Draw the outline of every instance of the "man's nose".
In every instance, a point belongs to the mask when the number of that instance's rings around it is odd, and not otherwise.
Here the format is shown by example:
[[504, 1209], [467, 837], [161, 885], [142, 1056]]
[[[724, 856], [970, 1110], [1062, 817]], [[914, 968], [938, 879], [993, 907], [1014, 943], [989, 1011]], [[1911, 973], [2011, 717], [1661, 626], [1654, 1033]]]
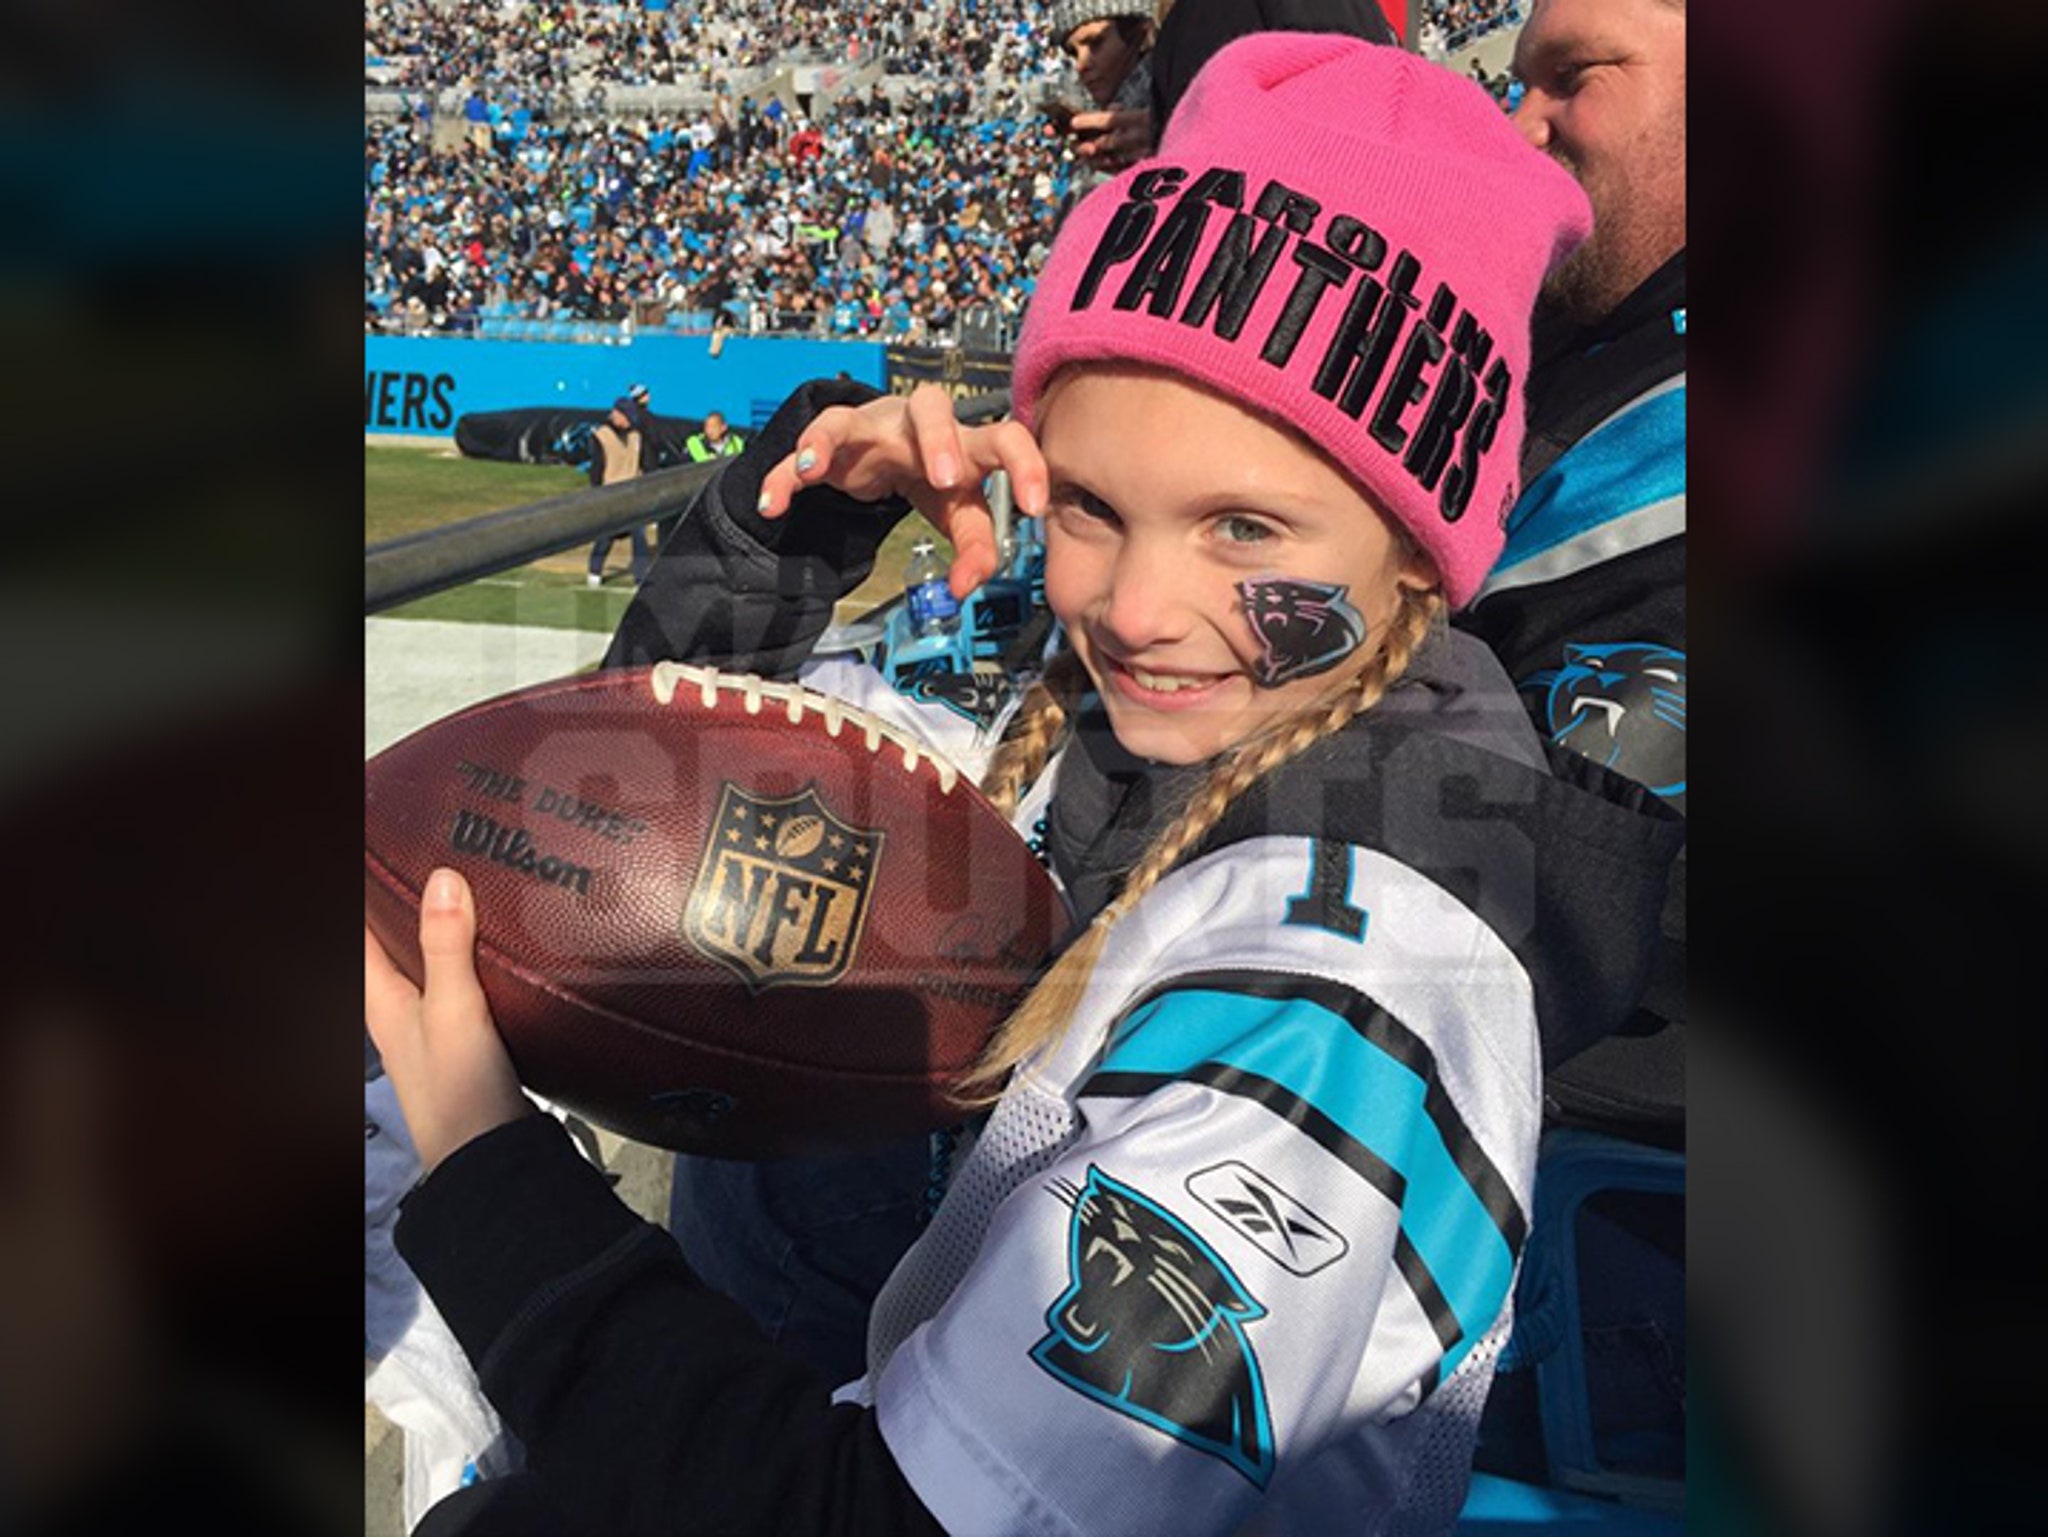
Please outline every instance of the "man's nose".
[[1546, 150], [1550, 139], [1550, 128], [1547, 97], [1541, 92], [1533, 89], [1527, 89], [1511, 116], [1511, 121], [1527, 142], [1539, 150]]

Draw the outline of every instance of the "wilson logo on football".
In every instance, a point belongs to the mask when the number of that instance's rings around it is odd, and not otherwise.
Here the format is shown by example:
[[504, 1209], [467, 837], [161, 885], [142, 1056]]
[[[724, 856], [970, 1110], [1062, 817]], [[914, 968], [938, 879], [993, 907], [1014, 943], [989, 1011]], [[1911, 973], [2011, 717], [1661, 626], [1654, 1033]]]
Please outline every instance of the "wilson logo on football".
[[857, 948], [884, 839], [882, 831], [858, 828], [837, 818], [820, 802], [813, 785], [787, 799], [760, 799], [729, 782], [723, 786], [718, 814], [683, 916], [683, 934], [702, 953], [738, 973], [755, 992], [776, 985], [826, 986], [844, 974]]

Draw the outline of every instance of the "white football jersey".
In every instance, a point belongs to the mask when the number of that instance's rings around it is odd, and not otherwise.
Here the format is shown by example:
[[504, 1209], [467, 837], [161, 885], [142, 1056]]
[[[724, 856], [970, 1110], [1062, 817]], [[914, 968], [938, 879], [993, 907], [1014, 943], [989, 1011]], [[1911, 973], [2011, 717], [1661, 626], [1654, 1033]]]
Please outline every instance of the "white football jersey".
[[[1530, 977], [1506, 942], [1444, 888], [1379, 850], [1279, 834], [1235, 841], [1172, 872], [1113, 929], [1071, 1028], [1018, 1074], [963, 1158], [931, 1223], [886, 1284], [871, 1316], [868, 1378], [844, 1396], [874, 1404], [886, 1442], [924, 1504], [954, 1533], [1398, 1532], [1448, 1529], [1460, 1505], [1530, 1209], [1540, 1112], [1540, 1052]], [[804, 680], [920, 733], [972, 775], [980, 772], [1002, 722], [903, 698], [874, 674], [839, 663], [811, 670]], [[1058, 773], [1057, 760], [1014, 819], [1028, 834]]]

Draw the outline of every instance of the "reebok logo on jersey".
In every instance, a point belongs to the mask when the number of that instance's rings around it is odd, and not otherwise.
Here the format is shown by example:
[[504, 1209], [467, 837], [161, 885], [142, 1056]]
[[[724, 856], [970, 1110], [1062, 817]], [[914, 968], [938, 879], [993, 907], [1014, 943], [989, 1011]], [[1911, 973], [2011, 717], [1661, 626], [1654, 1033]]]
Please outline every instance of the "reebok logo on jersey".
[[1348, 1251], [1348, 1244], [1339, 1232], [1272, 1181], [1241, 1162], [1229, 1161], [1191, 1175], [1186, 1183], [1189, 1192], [1282, 1267], [1299, 1276], [1308, 1276], [1334, 1263]]

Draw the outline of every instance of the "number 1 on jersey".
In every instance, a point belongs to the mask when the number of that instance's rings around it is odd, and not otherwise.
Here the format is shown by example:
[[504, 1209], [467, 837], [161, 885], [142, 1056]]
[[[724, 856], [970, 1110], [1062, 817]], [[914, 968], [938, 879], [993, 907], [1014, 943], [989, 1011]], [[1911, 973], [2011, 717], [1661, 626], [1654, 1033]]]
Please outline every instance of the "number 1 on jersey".
[[1306, 890], [1288, 900], [1284, 923], [1319, 927], [1344, 938], [1362, 942], [1369, 916], [1366, 911], [1350, 902], [1349, 893], [1353, 870], [1353, 849], [1347, 844], [1319, 839], [1312, 843], [1312, 863]]

